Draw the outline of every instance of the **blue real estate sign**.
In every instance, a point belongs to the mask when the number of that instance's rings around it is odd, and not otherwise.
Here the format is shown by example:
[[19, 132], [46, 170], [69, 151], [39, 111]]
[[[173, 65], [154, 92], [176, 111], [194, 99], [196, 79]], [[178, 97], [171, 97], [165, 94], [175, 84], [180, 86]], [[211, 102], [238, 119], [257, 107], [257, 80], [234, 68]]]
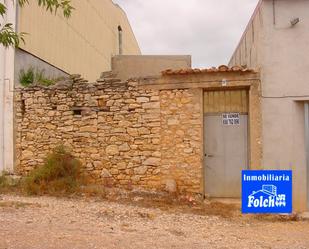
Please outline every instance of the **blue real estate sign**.
[[292, 171], [288, 170], [261, 170], [257, 171], [253, 170], [243, 170], [242, 173], [242, 213], [292, 213]]

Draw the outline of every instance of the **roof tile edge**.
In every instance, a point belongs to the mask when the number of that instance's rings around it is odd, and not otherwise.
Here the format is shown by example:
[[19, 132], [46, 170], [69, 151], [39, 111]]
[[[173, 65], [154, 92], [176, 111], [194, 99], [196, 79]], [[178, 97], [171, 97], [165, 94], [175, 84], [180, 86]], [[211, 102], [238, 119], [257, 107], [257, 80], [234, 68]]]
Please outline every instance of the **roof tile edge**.
[[221, 65], [218, 67], [214, 67], [202, 69], [196, 69], [188, 68], [176, 70], [168, 69], [161, 72], [162, 76], [179, 75], [199, 74], [207, 73], [211, 73], [230, 72], [242, 72], [255, 73], [257, 72], [253, 69], [248, 69], [247, 67], [241, 66], [235, 66], [229, 67], [226, 65]]

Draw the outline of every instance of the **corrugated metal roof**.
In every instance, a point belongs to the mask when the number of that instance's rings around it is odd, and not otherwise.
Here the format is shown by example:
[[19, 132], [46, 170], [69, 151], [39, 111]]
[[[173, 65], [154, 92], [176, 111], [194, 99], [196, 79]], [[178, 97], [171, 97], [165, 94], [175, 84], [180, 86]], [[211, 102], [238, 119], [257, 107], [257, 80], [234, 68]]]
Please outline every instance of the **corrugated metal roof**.
[[256, 71], [255, 70], [246, 68], [246, 67], [241, 66], [237, 66], [229, 67], [225, 65], [222, 65], [218, 67], [214, 67], [203, 69], [194, 69], [190, 68], [184, 69], [175, 70], [169, 69], [162, 71], [162, 75], [179, 75], [198, 74], [209, 73], [228, 72], [248, 72], [252, 73]]

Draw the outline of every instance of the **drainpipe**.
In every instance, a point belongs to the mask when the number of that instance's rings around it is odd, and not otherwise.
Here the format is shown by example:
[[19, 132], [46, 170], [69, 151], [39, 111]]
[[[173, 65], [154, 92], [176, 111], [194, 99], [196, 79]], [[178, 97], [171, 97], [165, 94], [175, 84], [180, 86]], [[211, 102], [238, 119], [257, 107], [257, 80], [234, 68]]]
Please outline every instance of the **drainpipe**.
[[275, 0], [273, 0], [273, 25], [276, 26], [276, 4]]
[[119, 51], [119, 55], [122, 55], [123, 53], [123, 35], [122, 31], [123, 33], [121, 26], [118, 26], [118, 41]]
[[[4, 120], [4, 89], [5, 69], [5, 49], [1, 44], [0, 47], [0, 174], [4, 169], [4, 156], [3, 152], [4, 142], [4, 132], [3, 128]], [[1, 17], [0, 18], [0, 23], [2, 28], [5, 23], [5, 19]], [[6, 4], [4, 2], [4, 0], [0, 0], [1, 5], [2, 4]]]

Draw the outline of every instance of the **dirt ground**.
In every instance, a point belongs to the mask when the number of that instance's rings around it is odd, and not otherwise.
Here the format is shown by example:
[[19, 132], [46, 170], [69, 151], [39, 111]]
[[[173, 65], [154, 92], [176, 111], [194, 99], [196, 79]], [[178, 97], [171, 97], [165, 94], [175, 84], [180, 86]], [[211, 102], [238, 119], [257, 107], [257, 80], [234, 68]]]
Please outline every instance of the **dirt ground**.
[[92, 198], [25, 197], [10, 195], [0, 195], [0, 249], [29, 249], [35, 248], [39, 249], [102, 248], [183, 248], [187, 249], [194, 248], [281, 248], [309, 248], [309, 221], [294, 221], [290, 219], [259, 216], [242, 216], [237, 209], [232, 212], [225, 212], [221, 205], [223, 216], [210, 210], [219, 206], [211, 204], [205, 209], [193, 206], [156, 205], [158, 203], [143, 202], [141, 198], [136, 198], [130, 202], [103, 200]]

